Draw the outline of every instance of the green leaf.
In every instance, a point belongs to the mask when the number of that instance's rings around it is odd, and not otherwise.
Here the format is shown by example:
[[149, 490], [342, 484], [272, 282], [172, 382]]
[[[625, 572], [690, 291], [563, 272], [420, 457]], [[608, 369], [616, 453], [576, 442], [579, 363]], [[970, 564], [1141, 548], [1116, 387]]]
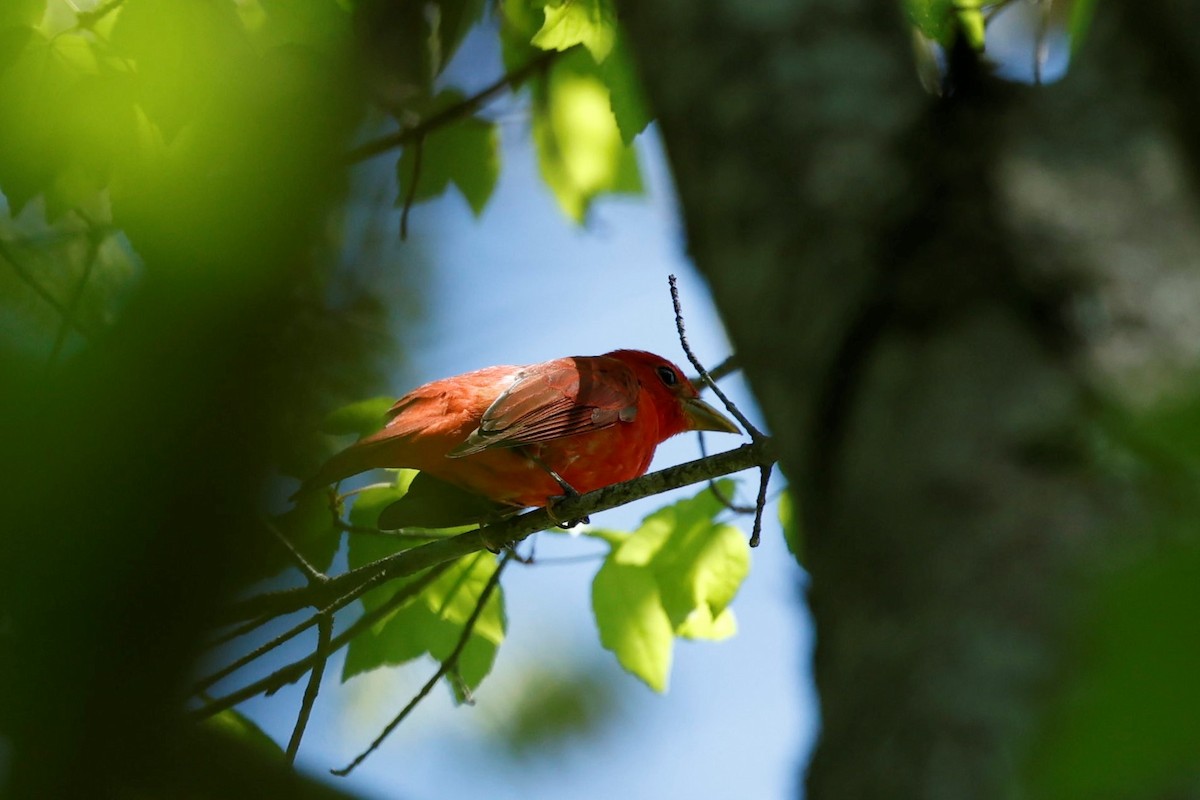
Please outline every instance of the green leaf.
[[[629, 535], [586, 531], [611, 543], [613, 548], [593, 583], [593, 606], [603, 645], [614, 652], [623, 666], [658, 691], [665, 689], [674, 635], [692, 639], [722, 640], [736, 633], [736, 621], [729, 605], [749, 570], [749, 547], [745, 536], [734, 526], [715, 522], [714, 518], [726, 508], [713, 491], [706, 489], [693, 497], [681, 500], [646, 517], [636, 531]], [[717, 488], [726, 495], [733, 493], [733, 480], [720, 481]]]
[[574, 221], [582, 222], [593, 199], [603, 193], [639, 193], [642, 188], [635, 152], [625, 144], [613, 113], [609, 90], [598, 75], [594, 64], [585, 52], [571, 53], [555, 64], [536, 92], [533, 131], [541, 175], [553, 192], [563, 212]]
[[250, 749], [272, 758], [281, 758], [284, 754], [283, 749], [255, 723], [247, 717], [232, 709], [226, 709], [204, 720], [201, 724], [222, 735], [240, 741]]
[[[417, 597], [390, 615], [382, 622], [351, 641], [343, 670], [343, 682], [355, 675], [384, 666], [401, 664], [427, 653], [442, 662], [450, 656], [496, 567], [495, 559], [490, 554], [482, 553], [461, 558]], [[491, 669], [499, 644], [503, 642], [506, 626], [501, 587], [497, 587], [489, 597], [459, 658], [457, 673], [468, 688], [476, 688]], [[395, 592], [395, 584], [388, 584], [388, 591]]]
[[500, 34], [503, 62], [507, 72], [512, 72], [526, 65], [534, 58], [542, 52], [531, 44], [531, 39], [537, 32], [544, 18], [539, 9], [529, 0], [502, 0], [499, 4]]
[[322, 432], [332, 435], [341, 435], [354, 434], [362, 438], [383, 428], [387, 413], [395, 402], [395, 398], [391, 396], [377, 396], [343, 406], [329, 413], [322, 422], [321, 427]]
[[377, 525], [384, 530], [394, 530], [404, 528], [442, 529], [499, 521], [515, 513], [514, 507], [498, 503], [424, 473], [418, 473], [402, 497], [385, 508], [378, 514]]
[[737, 628], [736, 618], [731, 608], [725, 608], [714, 619], [709, 607], [701, 605], [675, 630], [678, 637], [696, 640], [720, 641], [731, 637], [736, 634]]
[[787, 491], [780, 497], [778, 505], [778, 513], [786, 545], [789, 551], [802, 567], [806, 566], [803, 536], [799, 517], [795, 512], [791, 492]]
[[597, 63], [603, 63], [612, 50], [616, 37], [616, 16], [611, 0], [562, 0], [556, 4], [549, 4], [544, 7], [545, 22], [532, 39], [533, 44], [545, 50], [564, 50], [581, 43], [590, 52]]
[[671, 663], [674, 633], [672, 624], [663, 606], [653, 571], [647, 567], [620, 563], [610, 556], [604, 563], [594, 579], [592, 593], [593, 607], [602, 645], [614, 653], [622, 667], [642, 680], [656, 692], [666, 691]]
[[1068, 672], [1068, 682], [1047, 718], [1040, 738], [1033, 743], [1030, 775], [1033, 798], [1193, 796], [1180, 790], [1180, 779], [1190, 778], [1195, 785], [1200, 723], [1200, 550], [1176, 545], [1149, 558], [1109, 580], [1087, 624], [1082, 659]]
[[[453, 184], [460, 192], [476, 216], [482, 213], [495, 187], [500, 171], [499, 138], [495, 124], [476, 118], [470, 118], [431, 132], [422, 143], [406, 146], [398, 163], [399, 193], [396, 205], [403, 205], [410, 193], [419, 150], [420, 164], [413, 200], [421, 201], [440, 196]], [[459, 93], [447, 92], [439, 96], [434, 108], [446, 107], [462, 99]]]
[[642, 85], [624, 35], [619, 35], [611, 53], [601, 66], [599, 72], [610, 94], [610, 105], [624, 144], [629, 145], [647, 126], [653, 117], [643, 93]]

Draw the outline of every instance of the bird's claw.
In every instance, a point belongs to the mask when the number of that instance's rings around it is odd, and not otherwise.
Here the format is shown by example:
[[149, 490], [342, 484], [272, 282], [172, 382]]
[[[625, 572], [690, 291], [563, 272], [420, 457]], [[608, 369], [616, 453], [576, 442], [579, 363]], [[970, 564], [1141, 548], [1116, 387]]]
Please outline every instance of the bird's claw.
[[564, 501], [579, 498], [580, 494], [568, 486], [564, 488], [567, 492], [563, 495], [549, 497], [545, 508], [548, 515], [557, 527], [567, 530], [571, 529], [580, 524], [590, 524], [590, 517], [586, 515], [576, 518], [568, 520], [563, 520], [558, 517], [555, 512], [554, 507], [558, 504]]

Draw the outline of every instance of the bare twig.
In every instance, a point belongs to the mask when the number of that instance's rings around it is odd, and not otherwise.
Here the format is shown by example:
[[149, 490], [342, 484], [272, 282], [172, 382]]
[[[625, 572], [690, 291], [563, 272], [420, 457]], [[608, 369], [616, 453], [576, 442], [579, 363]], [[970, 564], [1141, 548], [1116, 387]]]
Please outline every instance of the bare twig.
[[296, 755], [318, 694], [328, 657], [333, 624], [332, 615], [322, 613], [318, 625], [318, 642], [315, 652], [316, 660], [312, 667], [295, 726], [287, 747], [286, 754], [288, 763], [294, 763]]
[[424, 137], [433, 130], [471, 115], [488, 101], [505, 89], [518, 84], [537, 72], [548, 68], [553, 61], [567, 53], [570, 49], [562, 51], [547, 51], [540, 54], [521, 67], [506, 74], [495, 82], [474, 95], [436, 113], [414, 126], [394, 132], [354, 148], [346, 157], [348, 163], [357, 163], [396, 148], [405, 146]]
[[760, 466], [760, 485], [755, 507], [755, 517], [749, 542], [749, 546], [754, 548], [759, 546], [762, 526], [762, 518], [767, 499], [767, 492], [772, 470], [773, 464], [765, 464]]
[[[757, 509], [753, 506], [745, 506], [736, 504], [732, 498], [726, 496], [716, 479], [710, 479], [709, 484], [710, 489], [719, 502], [727, 508], [735, 513], [744, 514], [754, 513]], [[703, 432], [698, 431], [697, 434], [699, 447], [702, 458], [708, 455]]]
[[[241, 601], [226, 611], [225, 620], [231, 622], [289, 613], [311, 605], [318, 607], [343, 594], [347, 589], [377, 575], [389, 578], [411, 575], [434, 566], [486, 548], [495, 549], [503, 545], [522, 541], [533, 533], [554, 527], [555, 523], [547, 509], [538, 509], [494, 524], [402, 551], [330, 579], [327, 584], [264, 594]], [[776, 459], [772, 441], [765, 437], [760, 441], [704, 459], [688, 462], [574, 497], [569, 497], [556, 504], [554, 515], [564, 519], [577, 519], [667, 491], [772, 462]]]
[[322, 573], [313, 566], [284, 534], [269, 520], [264, 518], [261, 522], [284, 548], [296, 566], [304, 575], [309, 584], [323, 584], [329, 580], [328, 576]]
[[758, 430], [717, 385], [715, 381], [694, 354], [687, 341], [678, 290], [676, 278], [672, 273], [668, 279], [675, 315], [676, 326], [681, 345], [692, 366], [696, 369], [705, 384], [711, 388], [727, 409], [743, 427], [750, 436], [753, 441], [758, 442], [766, 437]]
[[[253, 683], [232, 692], [228, 695], [214, 699], [191, 713], [198, 720], [207, 718], [260, 694], [272, 694], [280, 688], [297, 680], [316, 663], [318, 657], [315, 653], [288, 665]], [[341, 633], [331, 639], [327, 654], [332, 654], [350, 642], [354, 637], [421, 592], [450, 567], [450, 561], [436, 565], [418, 579], [404, 585], [386, 602], [364, 614]]]
[[462, 632], [452, 652], [440, 665], [437, 671], [396, 717], [390, 722], [369, 746], [344, 768], [330, 771], [335, 775], [346, 776], [380, 746], [387, 737], [429, 693], [441, 678], [457, 668], [457, 663], [490, 596], [498, 584], [502, 572], [512, 556], [510, 551], [503, 555], [481, 593], [473, 611], [464, 624]]

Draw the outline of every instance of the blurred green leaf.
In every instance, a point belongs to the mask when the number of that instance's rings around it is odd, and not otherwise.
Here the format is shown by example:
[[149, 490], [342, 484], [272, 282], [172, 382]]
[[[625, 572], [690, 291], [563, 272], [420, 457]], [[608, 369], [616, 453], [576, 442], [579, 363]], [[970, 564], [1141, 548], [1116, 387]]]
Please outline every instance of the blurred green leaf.
[[266, 17], [266, 23], [263, 27], [264, 33], [274, 45], [302, 44], [321, 51], [335, 50], [346, 43], [351, 27], [351, 17], [347, 6], [337, 0], [258, 0]]
[[905, 0], [905, 9], [911, 22], [918, 28], [923, 35], [947, 47], [953, 44], [954, 37], [960, 32], [974, 49], [983, 49], [985, 42], [985, 29], [981, 0], [919, 0]]
[[633, 59], [623, 35], [618, 35], [613, 50], [601, 66], [599, 72], [610, 94], [610, 105], [624, 144], [629, 145], [647, 126], [653, 117], [643, 92]]
[[[476, 217], [481, 214], [495, 187], [500, 172], [499, 138], [495, 124], [476, 118], [470, 118], [436, 130], [427, 135], [422, 143], [406, 146], [398, 164], [399, 193], [396, 205], [403, 205], [410, 194], [419, 147], [420, 153], [420, 167], [416, 177], [416, 189], [412, 196], [416, 202], [440, 196], [453, 184], [467, 201]], [[439, 96], [436, 109], [461, 101], [461, 93], [446, 92]]]
[[805, 567], [804, 542], [800, 519], [794, 507], [790, 490], [784, 492], [780, 497], [778, 503], [778, 513], [786, 545], [789, 551], [801, 566]]
[[1108, 580], [1085, 627], [1086, 635], [1080, 660], [1067, 676], [1063, 692], [1049, 714], [1034, 748], [1030, 774], [1034, 797], [1050, 798], [1077, 797], [1135, 798], [1167, 796], [1189, 778], [1194, 782], [1200, 770], [1200, 587], [1200, 550], [1172, 546]]
[[1072, 0], [1071, 8], [1068, 25], [1068, 33], [1070, 37], [1072, 54], [1077, 53], [1079, 48], [1083, 43], [1090, 28], [1097, 0]]
[[284, 756], [284, 750], [256, 724], [244, 715], [232, 709], [227, 709], [204, 720], [201, 724], [223, 735], [239, 741], [249, 748], [256, 751], [269, 758], [280, 759]]
[[620, 697], [609, 673], [594, 664], [562, 666], [557, 664], [554, 670], [543, 669], [531, 664], [521, 670], [520, 683], [505, 693], [513, 707], [499, 719], [494, 737], [496, 745], [517, 757], [534, 756], [543, 761], [572, 744], [585, 743], [588, 738], [599, 734], [620, 710]]
[[674, 631], [670, 620], [663, 607], [657, 583], [651, 568], [620, 563], [610, 557], [604, 563], [594, 579], [592, 594], [593, 608], [602, 645], [614, 653], [622, 666], [656, 691], [664, 692], [667, 686], [672, 657]]
[[500, 0], [498, 5], [500, 21], [500, 36], [503, 61], [506, 71], [511, 72], [527, 64], [542, 52], [530, 43], [544, 20], [544, 16], [530, 0]]
[[593, 199], [604, 193], [641, 193], [642, 185], [635, 152], [625, 144], [613, 113], [609, 90], [597, 73], [596, 65], [585, 51], [568, 53], [558, 61], [539, 85], [536, 93], [533, 132], [541, 175], [553, 192], [561, 209], [573, 221], [582, 222]]
[[0, 7], [0, 29], [11, 26], [32, 26], [38, 24], [45, 12], [46, 0], [6, 0]]
[[382, 429], [387, 420], [386, 416], [396, 399], [391, 396], [378, 396], [345, 405], [329, 413], [322, 422], [321, 427], [322, 432], [332, 435], [342, 435], [355, 434], [361, 438]]
[[532, 39], [533, 45], [548, 50], [564, 50], [581, 43], [590, 52], [597, 63], [603, 63], [612, 50], [616, 37], [616, 15], [611, 0], [561, 0], [544, 5], [544, 23]]

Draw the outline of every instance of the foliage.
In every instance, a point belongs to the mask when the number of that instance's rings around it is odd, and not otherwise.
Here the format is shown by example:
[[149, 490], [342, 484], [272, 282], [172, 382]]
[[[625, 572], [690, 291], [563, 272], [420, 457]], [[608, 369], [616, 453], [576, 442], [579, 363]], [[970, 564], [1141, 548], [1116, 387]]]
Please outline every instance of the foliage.
[[[593, 606], [602, 644], [614, 653], [622, 666], [657, 691], [666, 691], [675, 638], [722, 640], [736, 631], [736, 621], [729, 605], [749, 570], [749, 549], [744, 534], [735, 527], [716, 521], [716, 517], [725, 507], [713, 491], [706, 490], [695, 497], [675, 503], [646, 517], [634, 532], [590, 531], [586, 533], [607, 542], [611, 549], [593, 583]], [[732, 481], [722, 481], [719, 488], [726, 493], [732, 489]]]

